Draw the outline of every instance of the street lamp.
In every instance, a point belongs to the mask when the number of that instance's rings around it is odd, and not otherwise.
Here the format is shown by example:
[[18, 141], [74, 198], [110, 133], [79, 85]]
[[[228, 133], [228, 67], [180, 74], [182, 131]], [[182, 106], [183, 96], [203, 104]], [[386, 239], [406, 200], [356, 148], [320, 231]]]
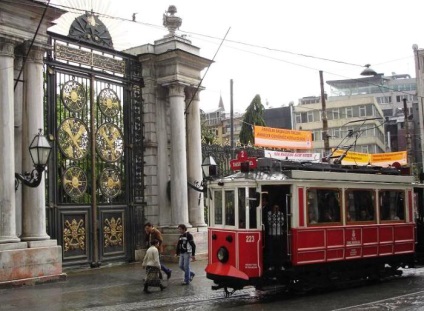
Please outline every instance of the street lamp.
[[203, 175], [205, 179], [208, 179], [217, 175], [217, 165], [213, 157], [211, 156], [207, 156], [209, 157], [206, 157], [202, 164], [202, 167]]
[[193, 185], [189, 182], [187, 182], [188, 186], [194, 190], [200, 192], [206, 193], [207, 191], [207, 181], [211, 179], [217, 175], [217, 165], [213, 157], [211, 156], [207, 156], [209, 157], [206, 157], [201, 166], [202, 166], [203, 176], [203, 180], [201, 181], [195, 181]]
[[41, 134], [42, 130], [40, 128], [39, 133], [35, 136], [30, 145], [29, 150], [32, 161], [34, 165], [34, 168], [31, 173], [27, 172], [23, 174], [15, 173], [15, 192], [19, 186], [19, 182], [21, 182], [25, 185], [31, 187], [38, 187], [41, 182], [42, 178], [42, 172], [45, 170], [52, 148], [46, 138], [46, 137]]

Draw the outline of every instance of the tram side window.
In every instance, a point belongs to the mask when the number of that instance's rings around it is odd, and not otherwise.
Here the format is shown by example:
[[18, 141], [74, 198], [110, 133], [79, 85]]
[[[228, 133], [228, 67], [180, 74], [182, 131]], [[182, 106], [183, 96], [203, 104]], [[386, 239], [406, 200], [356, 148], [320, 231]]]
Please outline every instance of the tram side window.
[[379, 191], [379, 196], [380, 216], [381, 220], [405, 220], [405, 208], [404, 191], [392, 190], [385, 190], [383, 191]]
[[313, 225], [313, 224], [322, 223], [340, 222], [340, 191], [336, 189], [314, 189], [312, 188], [307, 190], [308, 219], [308, 224]]
[[217, 224], [221, 224], [222, 226], [222, 191], [214, 191], [214, 223]]
[[238, 218], [239, 228], [244, 229], [246, 228], [246, 189], [244, 188], [238, 188], [238, 209], [239, 213], [238, 214]]
[[235, 206], [234, 191], [225, 191], [225, 225], [234, 226], [235, 226], [235, 214], [234, 210]]
[[356, 190], [352, 189], [346, 191], [346, 212], [347, 222], [370, 221], [375, 221], [375, 192], [371, 190]]

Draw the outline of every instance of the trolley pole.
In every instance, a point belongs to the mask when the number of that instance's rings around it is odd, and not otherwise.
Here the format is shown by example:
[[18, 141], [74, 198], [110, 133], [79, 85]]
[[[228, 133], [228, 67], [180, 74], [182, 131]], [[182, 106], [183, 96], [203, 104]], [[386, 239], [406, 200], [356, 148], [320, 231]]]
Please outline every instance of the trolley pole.
[[233, 79], [230, 79], [230, 136], [231, 154], [233, 160], [235, 157], [234, 134], [234, 121], [233, 102]]
[[409, 173], [413, 174], [412, 170], [413, 162], [413, 158], [411, 144], [411, 136], [409, 130], [409, 122], [407, 106], [407, 99], [405, 98], [403, 98], [403, 102], [405, 123], [405, 128], [406, 144], [407, 158], [408, 164], [410, 168], [411, 172]]
[[320, 80], [321, 97], [322, 111], [322, 119], [323, 131], [322, 136], [323, 134], [324, 148], [324, 157], [325, 157], [329, 154], [330, 154], [329, 140], [328, 129], [328, 122], [326, 110], [326, 105], [324, 88], [323, 75], [323, 71], [319, 70]]

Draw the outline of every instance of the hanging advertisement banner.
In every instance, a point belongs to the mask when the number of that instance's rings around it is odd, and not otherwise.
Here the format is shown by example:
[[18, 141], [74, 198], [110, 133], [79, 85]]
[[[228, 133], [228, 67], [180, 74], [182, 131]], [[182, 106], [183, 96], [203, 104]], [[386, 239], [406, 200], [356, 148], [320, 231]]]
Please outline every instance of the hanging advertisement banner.
[[[407, 165], [407, 152], [405, 151], [386, 153], [371, 154], [354, 152], [348, 151], [346, 157], [342, 161], [342, 165], [371, 165], [384, 167], [391, 166], [397, 161], [400, 165]], [[344, 152], [344, 150], [336, 150], [333, 154], [333, 156], [341, 156]]]
[[312, 132], [306, 131], [300, 131], [283, 129], [266, 127], [258, 126], [254, 126], [254, 132], [255, 146], [276, 148], [295, 149], [312, 149]]
[[407, 152], [405, 151], [401, 151], [399, 152], [383, 153], [375, 154], [371, 154], [371, 161], [372, 165], [381, 166], [383, 167], [393, 165], [394, 162], [398, 162], [401, 165], [407, 165]]
[[[362, 153], [349, 151], [343, 159], [342, 161], [342, 165], [356, 165], [360, 166], [369, 165], [370, 163], [370, 155], [366, 153]], [[337, 150], [335, 151], [334, 151], [332, 156], [334, 157], [338, 157], [345, 153], [345, 150]]]
[[320, 162], [321, 158], [319, 153], [298, 153], [286, 152], [270, 150], [264, 150], [264, 153], [265, 157], [273, 158], [276, 159], [281, 160], [298, 161], [303, 162], [301, 161], [316, 162]]

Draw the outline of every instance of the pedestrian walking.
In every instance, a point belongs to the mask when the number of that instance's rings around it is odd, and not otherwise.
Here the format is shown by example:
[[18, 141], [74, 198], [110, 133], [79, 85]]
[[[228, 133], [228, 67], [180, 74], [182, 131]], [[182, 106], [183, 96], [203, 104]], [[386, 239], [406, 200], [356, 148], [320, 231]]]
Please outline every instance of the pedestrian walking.
[[146, 270], [146, 276], [144, 284], [144, 293], [151, 293], [148, 288], [150, 286], [155, 287], [159, 287], [162, 292], [165, 287], [161, 283], [161, 268], [158, 249], [160, 244], [158, 240], [152, 240], [151, 245], [148, 249], [144, 258], [142, 265]]
[[183, 224], [179, 224], [178, 229], [180, 235], [177, 246], [176, 252], [176, 256], [179, 256], [179, 265], [180, 269], [184, 271], [184, 279], [182, 285], [187, 285], [194, 279], [195, 273], [190, 270], [190, 259], [195, 260], [195, 254], [196, 246], [193, 237], [191, 233], [187, 232], [187, 227]]
[[[149, 222], [147, 222], [144, 226], [145, 231], [146, 235], [146, 246], [148, 247], [150, 246], [152, 241], [155, 240], [159, 241], [159, 248], [158, 248], [160, 256], [163, 252], [163, 238], [161, 232], [156, 228]], [[165, 266], [166, 265], [161, 264], [161, 270], [167, 275], [167, 279], [170, 279], [172, 272], [173, 271]]]

